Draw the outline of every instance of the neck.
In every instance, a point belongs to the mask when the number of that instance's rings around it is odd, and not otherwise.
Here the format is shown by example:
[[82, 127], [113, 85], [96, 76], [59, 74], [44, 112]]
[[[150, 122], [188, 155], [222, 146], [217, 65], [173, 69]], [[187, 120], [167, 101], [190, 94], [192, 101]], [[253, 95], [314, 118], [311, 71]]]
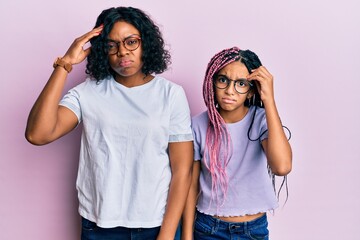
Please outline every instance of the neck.
[[118, 75], [116, 75], [115, 80], [119, 83], [129, 88], [139, 86], [147, 83], [151, 81], [154, 77], [151, 75], [146, 75], [142, 73], [141, 74], [134, 76], [129, 77], [125, 77]]
[[244, 106], [245, 107], [240, 108], [235, 111], [226, 111], [222, 109], [219, 109], [219, 112], [223, 119], [224, 119], [225, 123], [233, 123], [241, 121], [246, 115], [249, 110], [249, 108]]

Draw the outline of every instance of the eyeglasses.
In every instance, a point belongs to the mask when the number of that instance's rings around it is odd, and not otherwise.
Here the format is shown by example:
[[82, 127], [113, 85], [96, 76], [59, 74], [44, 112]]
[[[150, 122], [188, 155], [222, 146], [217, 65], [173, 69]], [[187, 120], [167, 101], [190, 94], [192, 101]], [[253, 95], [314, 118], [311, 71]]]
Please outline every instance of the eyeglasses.
[[120, 48], [120, 44], [122, 43], [126, 50], [132, 51], [136, 50], [139, 47], [141, 43], [141, 39], [139, 36], [135, 35], [131, 35], [123, 40], [124, 41], [116, 41], [109, 39], [108, 38], [107, 47], [107, 51], [109, 55], [113, 55], [118, 53]]
[[245, 94], [248, 93], [253, 86], [253, 84], [247, 80], [241, 78], [236, 80], [232, 80], [227, 77], [224, 75], [216, 75], [214, 79], [214, 84], [217, 88], [222, 89], [227, 89], [231, 82], [234, 82], [234, 87], [237, 92], [241, 94]]

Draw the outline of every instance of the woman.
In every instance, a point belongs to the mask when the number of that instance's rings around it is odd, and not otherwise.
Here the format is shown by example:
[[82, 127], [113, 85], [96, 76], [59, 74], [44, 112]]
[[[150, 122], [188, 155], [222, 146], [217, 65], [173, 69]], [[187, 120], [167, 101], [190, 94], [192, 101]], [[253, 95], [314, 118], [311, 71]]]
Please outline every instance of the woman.
[[[133, 236], [139, 239], [173, 239], [183, 209], [190, 184], [193, 150], [190, 113], [185, 93], [181, 87], [155, 74], [164, 72], [170, 62], [169, 52], [164, 49], [164, 43], [159, 29], [144, 11], [130, 7], [104, 9], [97, 19], [94, 29], [75, 40], [63, 57], [57, 59], [54, 64], [54, 71], [32, 109], [29, 116], [26, 131], [26, 138], [31, 144], [40, 145], [49, 143], [72, 131], [79, 123], [83, 124], [77, 186], [79, 201], [79, 212], [82, 217], [82, 239], [129, 239]], [[61, 95], [68, 75], [74, 65], [81, 62], [87, 58], [86, 72], [90, 76], [86, 81], [73, 88], [61, 99]], [[84, 45], [90, 41], [92, 46], [84, 50]]]

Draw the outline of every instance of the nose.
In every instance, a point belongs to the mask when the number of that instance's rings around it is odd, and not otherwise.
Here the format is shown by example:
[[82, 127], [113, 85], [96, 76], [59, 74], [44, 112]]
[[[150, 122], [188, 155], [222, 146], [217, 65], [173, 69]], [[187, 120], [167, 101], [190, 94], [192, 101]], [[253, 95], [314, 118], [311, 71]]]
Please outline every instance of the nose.
[[225, 93], [231, 95], [233, 95], [235, 92], [235, 84], [231, 81], [227, 87], [226, 89], [225, 87]]
[[127, 55], [129, 52], [130, 51], [126, 49], [124, 45], [125, 44], [119, 44], [118, 49], [117, 56], [119, 57]]

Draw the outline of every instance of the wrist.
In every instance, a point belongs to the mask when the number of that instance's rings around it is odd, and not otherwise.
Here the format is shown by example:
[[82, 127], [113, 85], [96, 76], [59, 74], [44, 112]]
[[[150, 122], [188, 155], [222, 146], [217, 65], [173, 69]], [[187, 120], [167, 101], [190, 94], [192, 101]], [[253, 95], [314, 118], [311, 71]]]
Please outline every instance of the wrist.
[[59, 57], [58, 57], [53, 64], [53, 66], [54, 68], [61, 67], [67, 71], [69, 73], [71, 72], [72, 68], [72, 64], [71, 64], [63, 59]]
[[276, 106], [275, 99], [273, 98], [268, 98], [260, 100], [262, 101], [265, 107], [268, 106], [268, 107], [275, 106]]

